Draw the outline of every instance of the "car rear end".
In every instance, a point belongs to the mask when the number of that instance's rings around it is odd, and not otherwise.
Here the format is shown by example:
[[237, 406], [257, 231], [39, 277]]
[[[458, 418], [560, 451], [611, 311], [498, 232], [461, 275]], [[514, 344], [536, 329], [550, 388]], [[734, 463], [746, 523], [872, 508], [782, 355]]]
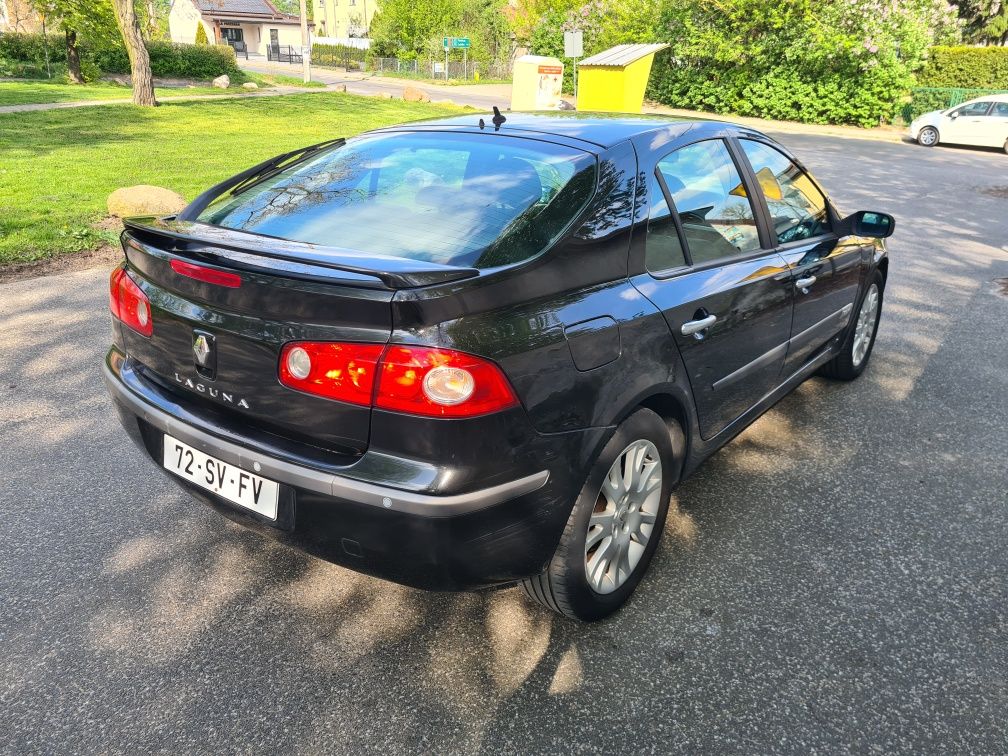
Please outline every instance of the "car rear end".
[[[337, 162], [272, 166], [265, 174], [247, 171], [175, 219], [130, 221], [123, 235], [125, 259], [109, 279], [114, 339], [105, 364], [105, 377], [124, 427], [156, 464], [194, 496], [237, 521], [308, 552], [355, 569], [425, 588], [454, 589], [504, 583], [539, 572], [551, 555], [573, 496], [574, 478], [562, 460], [579, 456], [577, 437], [537, 433], [505, 371], [490, 358], [457, 349], [457, 339], [410, 344], [397, 329], [395, 314], [402, 294], [420, 288], [460, 286], [485, 274], [479, 256], [506, 265], [520, 242], [494, 247], [526, 215], [560, 235], [581, 206], [563, 194], [576, 173], [561, 165], [568, 156], [555, 148], [543, 149], [566, 183], [529, 200], [529, 182], [515, 181], [487, 188], [490, 209], [505, 216], [488, 224], [473, 210], [468, 236], [480, 242], [439, 248], [439, 255], [393, 255], [395, 244], [410, 246], [407, 224], [378, 234], [378, 209], [352, 197], [381, 198], [385, 208], [404, 201], [403, 182], [441, 208], [452, 199], [454, 169], [432, 142], [368, 153], [365, 147]], [[408, 176], [395, 161], [403, 150], [449, 177]], [[593, 159], [578, 155], [577, 176], [594, 181]], [[343, 223], [318, 207], [351, 207]], [[396, 179], [383, 188], [371, 174], [390, 170]], [[300, 235], [296, 230], [314, 223], [325, 238]], [[470, 160], [490, 158], [461, 140]], [[537, 147], [525, 145], [521, 160], [534, 162]], [[365, 252], [369, 223], [379, 247]], [[513, 155], [505, 149], [494, 165], [500, 169]], [[359, 189], [358, 179], [373, 182], [369, 194]], [[417, 231], [426, 248], [437, 238]]]

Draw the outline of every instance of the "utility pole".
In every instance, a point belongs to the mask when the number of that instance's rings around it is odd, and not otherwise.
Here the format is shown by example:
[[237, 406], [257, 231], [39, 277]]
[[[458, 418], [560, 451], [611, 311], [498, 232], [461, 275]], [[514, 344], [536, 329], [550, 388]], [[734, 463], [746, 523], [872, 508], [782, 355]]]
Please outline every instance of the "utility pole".
[[310, 60], [311, 48], [309, 37], [306, 0], [300, 0], [300, 18], [302, 42], [303, 80], [306, 83], [311, 82]]

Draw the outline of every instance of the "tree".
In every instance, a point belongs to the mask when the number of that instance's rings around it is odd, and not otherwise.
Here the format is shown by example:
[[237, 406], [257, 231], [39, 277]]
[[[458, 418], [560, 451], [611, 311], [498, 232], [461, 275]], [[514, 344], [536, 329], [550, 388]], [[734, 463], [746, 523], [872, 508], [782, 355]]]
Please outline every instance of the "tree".
[[136, 105], [152, 107], [157, 105], [153, 88], [153, 81], [148, 51], [145, 46], [143, 36], [133, 0], [112, 0], [117, 23], [126, 48], [130, 63], [133, 94], [133, 101]]
[[194, 41], [196, 45], [209, 45], [208, 38], [206, 33], [205, 28], [202, 22], [198, 22], [196, 35]]
[[117, 36], [115, 20], [109, 0], [36, 0], [35, 7], [40, 14], [57, 21], [64, 33], [69, 80], [73, 83], [83, 83], [78, 45], [79, 40], [82, 36], [92, 43], [99, 44], [111, 40]]

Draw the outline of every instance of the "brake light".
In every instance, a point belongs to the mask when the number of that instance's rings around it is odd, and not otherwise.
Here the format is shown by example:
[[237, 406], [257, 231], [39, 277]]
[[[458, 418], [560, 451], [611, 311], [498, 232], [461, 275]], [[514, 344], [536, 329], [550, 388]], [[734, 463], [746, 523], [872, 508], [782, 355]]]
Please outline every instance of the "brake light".
[[187, 262], [174, 258], [170, 263], [171, 268], [178, 274], [197, 280], [230, 288], [238, 288], [241, 284], [241, 277], [237, 274]]
[[153, 326], [149, 299], [146, 295], [122, 267], [116, 267], [110, 277], [110, 311], [114, 317], [135, 331], [146, 337], [151, 337]]
[[487, 414], [516, 406], [518, 401], [509, 383], [499, 368], [488, 360], [452, 350], [398, 345], [390, 345], [381, 360], [379, 384], [374, 405], [383, 409], [436, 417], [469, 417]]
[[452, 350], [413, 346], [323, 342], [291, 342], [284, 346], [280, 355], [279, 376], [282, 384], [301, 391], [349, 403], [432, 417], [470, 417], [487, 414], [516, 406], [518, 400], [506, 378], [498, 367], [488, 360]]
[[292, 388], [336, 400], [367, 406], [371, 405], [378, 362], [384, 345], [325, 342], [293, 342], [285, 345], [281, 353], [279, 375], [281, 383]]

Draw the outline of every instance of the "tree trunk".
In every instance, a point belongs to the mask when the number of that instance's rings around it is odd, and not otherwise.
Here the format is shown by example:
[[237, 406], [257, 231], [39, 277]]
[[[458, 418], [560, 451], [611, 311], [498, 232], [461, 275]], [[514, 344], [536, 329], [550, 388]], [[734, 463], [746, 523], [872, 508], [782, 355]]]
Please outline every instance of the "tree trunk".
[[156, 4], [155, 0], [146, 0], [147, 18], [147, 38], [153, 40], [157, 36], [158, 24]]
[[133, 96], [133, 102], [138, 105], [152, 107], [157, 105], [153, 89], [152, 75], [148, 51], [145, 46], [133, 0], [113, 0], [116, 19], [130, 59]]
[[84, 82], [81, 74], [79, 53], [77, 45], [77, 31], [65, 28], [65, 36], [66, 52], [68, 71], [68, 76], [71, 82], [75, 84], [83, 84]]

